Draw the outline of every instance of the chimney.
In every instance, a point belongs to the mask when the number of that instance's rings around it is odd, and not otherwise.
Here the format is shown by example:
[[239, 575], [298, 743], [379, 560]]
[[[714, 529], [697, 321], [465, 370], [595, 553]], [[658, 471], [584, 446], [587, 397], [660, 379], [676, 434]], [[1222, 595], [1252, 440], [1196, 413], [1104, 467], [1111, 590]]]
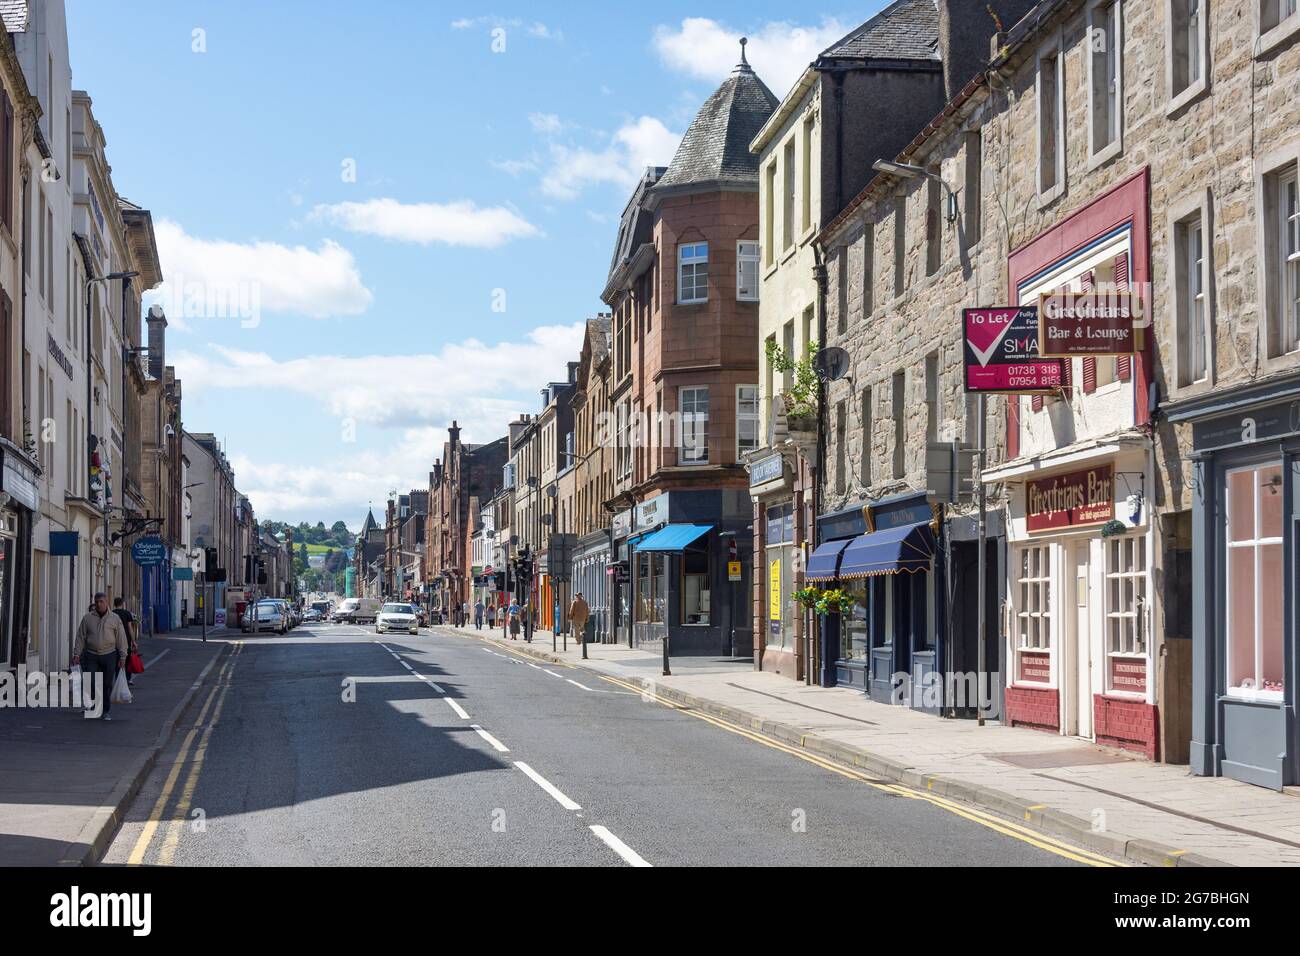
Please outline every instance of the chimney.
[[161, 305], [155, 304], [149, 308], [146, 320], [148, 329], [147, 334], [148, 357], [147, 368], [149, 377], [158, 380], [163, 378], [165, 363], [165, 332], [167, 321]]
[[454, 420], [449, 428], [450, 443], [453, 447], [459, 443], [460, 429], [456, 420]]
[[998, 34], [1005, 34], [1031, 10], [1037, 0], [993, 0], [987, 3], [969, 3], [962, 0], [938, 0], [940, 47], [943, 59], [946, 97], [951, 101], [991, 60], [991, 49]]

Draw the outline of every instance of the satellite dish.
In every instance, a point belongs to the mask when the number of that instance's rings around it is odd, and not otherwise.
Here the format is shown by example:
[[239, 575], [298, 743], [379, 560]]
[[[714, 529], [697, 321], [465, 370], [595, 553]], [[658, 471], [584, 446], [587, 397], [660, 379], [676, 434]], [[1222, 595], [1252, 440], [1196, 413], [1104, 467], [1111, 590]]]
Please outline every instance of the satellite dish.
[[849, 371], [849, 358], [847, 353], [843, 348], [831, 346], [820, 350], [814, 360], [814, 367], [820, 378], [827, 382], [842, 379]]

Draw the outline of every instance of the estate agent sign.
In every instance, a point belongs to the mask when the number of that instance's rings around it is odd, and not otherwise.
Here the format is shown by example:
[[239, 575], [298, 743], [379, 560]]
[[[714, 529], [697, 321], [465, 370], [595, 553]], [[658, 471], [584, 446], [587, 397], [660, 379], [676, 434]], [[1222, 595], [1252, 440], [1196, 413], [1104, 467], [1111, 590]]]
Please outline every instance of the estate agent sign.
[[1114, 517], [1114, 484], [1111, 464], [1028, 482], [1026, 490], [1026, 525], [1029, 532], [1103, 524]]
[[1040, 354], [1038, 310], [1035, 306], [967, 309], [962, 311], [966, 392], [1001, 393], [1028, 393], [1049, 392], [1061, 388], [1064, 382], [1064, 362], [1058, 358], [1045, 358]]
[[1039, 299], [1039, 350], [1041, 355], [1058, 357], [1127, 355], [1142, 351], [1144, 346], [1144, 330], [1148, 323], [1139, 297], [1132, 293], [1057, 291], [1041, 295]]

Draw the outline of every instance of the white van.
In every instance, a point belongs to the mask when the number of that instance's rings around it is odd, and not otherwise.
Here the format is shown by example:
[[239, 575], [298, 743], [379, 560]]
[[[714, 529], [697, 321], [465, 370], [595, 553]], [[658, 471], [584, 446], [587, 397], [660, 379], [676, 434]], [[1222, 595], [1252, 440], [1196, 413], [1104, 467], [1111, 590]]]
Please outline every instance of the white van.
[[377, 618], [381, 605], [377, 599], [371, 598], [347, 598], [335, 609], [333, 617], [335, 621], [350, 623], [373, 623]]

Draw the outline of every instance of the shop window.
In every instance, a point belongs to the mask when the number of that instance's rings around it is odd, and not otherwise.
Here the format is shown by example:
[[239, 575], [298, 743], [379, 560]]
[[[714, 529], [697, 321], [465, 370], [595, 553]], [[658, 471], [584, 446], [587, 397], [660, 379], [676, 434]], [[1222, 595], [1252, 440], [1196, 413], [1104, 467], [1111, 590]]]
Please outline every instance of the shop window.
[[1282, 471], [1279, 463], [1230, 470], [1226, 477], [1227, 542], [1225, 608], [1227, 643], [1227, 691], [1229, 695], [1276, 700], [1282, 700], [1284, 685], [1283, 621], [1281, 596], [1283, 589], [1282, 508]]
[[1019, 548], [1018, 578], [1016, 594], [1017, 641], [1019, 648], [1029, 650], [1049, 650], [1052, 645], [1051, 588], [1051, 547], [1047, 545], [1031, 545]]
[[662, 624], [665, 620], [666, 596], [665, 567], [665, 556], [660, 553], [651, 552], [637, 555], [637, 603], [636, 622], [643, 624]]
[[870, 645], [869, 618], [870, 602], [870, 579], [859, 579], [843, 583], [844, 589], [854, 597], [855, 604], [851, 612], [841, 617], [840, 640], [840, 659], [865, 662], [867, 658]]
[[786, 648], [793, 647], [794, 629], [794, 606], [790, 596], [793, 589], [793, 544], [794, 536], [793, 503], [788, 503], [766, 509], [766, 542], [768, 646]]
[[689, 549], [682, 554], [683, 576], [682, 623], [686, 625], [697, 625], [706, 626], [710, 624], [710, 595], [709, 558], [708, 551], [703, 549]]
[[1109, 653], [1113, 655], [1145, 655], [1147, 651], [1147, 635], [1146, 631], [1147, 583], [1145, 552], [1145, 539], [1141, 534], [1110, 538], [1105, 542], [1106, 562], [1105, 568], [1106, 586], [1106, 630]]

